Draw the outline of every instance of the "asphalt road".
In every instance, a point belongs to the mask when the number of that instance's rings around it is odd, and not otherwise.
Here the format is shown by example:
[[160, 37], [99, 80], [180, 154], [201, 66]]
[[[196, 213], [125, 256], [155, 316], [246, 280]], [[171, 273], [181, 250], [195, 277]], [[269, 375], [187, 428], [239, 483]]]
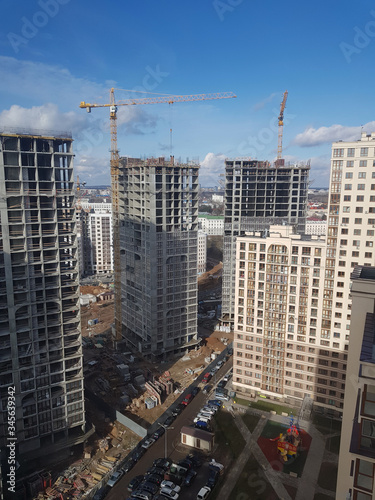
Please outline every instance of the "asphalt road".
[[[183, 426], [192, 424], [195, 417], [199, 410], [208, 399], [213, 399], [215, 395], [204, 395], [201, 390], [192, 401], [174, 421], [164, 435], [150, 447], [134, 468], [125, 475], [111, 490], [105, 497], [106, 500], [126, 500], [130, 495], [127, 489], [128, 484], [132, 478], [138, 475], [143, 475], [152, 464], [155, 459], [165, 456], [165, 444], [167, 444], [167, 457], [176, 462], [186, 457], [186, 455], [195, 450], [181, 444], [180, 430]], [[190, 500], [196, 497], [200, 488], [205, 485], [208, 477], [208, 463], [205, 463], [197, 470], [198, 474], [192, 486], [188, 487], [183, 487], [179, 497], [182, 500]], [[221, 368], [210, 381], [210, 385], [220, 381], [221, 378], [229, 371], [232, 366], [232, 359], [230, 358]]]

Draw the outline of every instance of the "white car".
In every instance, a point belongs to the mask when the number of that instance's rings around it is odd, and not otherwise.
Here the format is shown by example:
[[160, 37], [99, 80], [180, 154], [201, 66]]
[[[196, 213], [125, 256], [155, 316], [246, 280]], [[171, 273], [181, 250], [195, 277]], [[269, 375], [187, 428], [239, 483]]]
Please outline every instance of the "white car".
[[201, 488], [197, 496], [197, 500], [205, 500], [209, 495], [212, 489], [206, 486], [202, 488]]
[[207, 411], [200, 410], [198, 414], [196, 415], [199, 416], [203, 416], [208, 418], [212, 418], [213, 414], [211, 413], [205, 412]]
[[153, 438], [148, 438], [142, 445], [143, 448], [148, 449], [151, 445], [155, 443], [155, 439]]
[[110, 478], [107, 483], [108, 486], [113, 487], [119, 480], [122, 477], [123, 473], [122, 471], [115, 471]]
[[206, 407], [201, 408], [200, 412], [204, 413], [208, 413], [212, 415], [213, 415], [218, 411], [213, 408], [208, 406], [204, 406]]
[[181, 487], [177, 485], [171, 481], [167, 480], [163, 480], [160, 485], [160, 488], [168, 488], [178, 493], [181, 491]]
[[200, 421], [208, 423], [210, 422], [210, 418], [208, 418], [203, 416], [199, 417], [197, 416], [198, 417], [194, 418], [194, 423], [198, 423], [196, 422]]
[[177, 500], [179, 498], [179, 494], [174, 490], [170, 488], [163, 488], [160, 490], [160, 494], [163, 495], [168, 498], [173, 500]]

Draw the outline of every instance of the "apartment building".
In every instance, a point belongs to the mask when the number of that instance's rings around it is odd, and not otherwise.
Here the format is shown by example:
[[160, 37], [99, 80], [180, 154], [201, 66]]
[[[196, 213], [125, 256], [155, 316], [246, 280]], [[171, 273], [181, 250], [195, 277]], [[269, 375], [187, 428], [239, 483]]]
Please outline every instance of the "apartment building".
[[327, 233], [327, 221], [325, 220], [318, 220], [311, 218], [307, 218], [306, 222], [305, 233], [309, 235], [326, 235]]
[[67, 134], [59, 136], [42, 136], [34, 134], [2, 133], [0, 137], [0, 215], [1, 219], [0, 250], [0, 442], [2, 460], [6, 462], [8, 429], [7, 402], [10, 388], [14, 387], [17, 446], [17, 460], [21, 463], [27, 458], [47, 455], [58, 450], [64, 455], [64, 450], [88, 438], [84, 434], [85, 419], [84, 406], [82, 352], [80, 326], [78, 271], [74, 196], [72, 138]]
[[[291, 269], [298, 261], [289, 246], [297, 246], [295, 236], [289, 236], [293, 243], [283, 242], [282, 256], [289, 267], [283, 270], [290, 277], [283, 287], [284, 297], [279, 297], [287, 306], [288, 324], [278, 323], [285, 330], [286, 340], [284, 346], [287, 358], [280, 352], [276, 370], [280, 370], [280, 363], [285, 359], [285, 382], [282, 388], [283, 397], [299, 399], [298, 392], [309, 394], [325, 412], [334, 413], [342, 412], [346, 378], [347, 351], [350, 337], [351, 301], [351, 272], [358, 263], [366, 267], [375, 266], [375, 255], [373, 251], [375, 222], [375, 133], [369, 134], [363, 133], [359, 141], [346, 143], [342, 142], [333, 143], [332, 153], [327, 232], [326, 242], [322, 243], [320, 260], [321, 270], [316, 269], [310, 258], [310, 270], [306, 268], [306, 252], [310, 251], [310, 257], [315, 256], [316, 236], [308, 244], [305, 235], [301, 235], [302, 243], [301, 264], [298, 275], [303, 280], [306, 273], [309, 290], [303, 289], [301, 282], [297, 298], [293, 298], [296, 289]], [[258, 314], [263, 312], [258, 302], [262, 291], [259, 286], [263, 286], [271, 293], [272, 278], [270, 273], [270, 282], [263, 284], [255, 266], [239, 257], [241, 249], [237, 248], [237, 265], [251, 267], [251, 272], [257, 272], [249, 283], [244, 281], [245, 289], [241, 290], [240, 267], [236, 269], [235, 277], [237, 290], [236, 301], [235, 335], [243, 335], [244, 327], [256, 327], [260, 336], [250, 335], [258, 345], [257, 361], [263, 361], [252, 366], [253, 370], [244, 370], [240, 364], [235, 384], [245, 393], [254, 395], [256, 389], [273, 397], [280, 392], [280, 388], [266, 383], [271, 381], [268, 366], [268, 345], [260, 344], [266, 342], [268, 335], [274, 336], [269, 316], [266, 323]], [[243, 298], [257, 300], [257, 308], [254, 312], [256, 325], [247, 325], [238, 321], [252, 321], [251, 315], [244, 317], [237, 310], [243, 306]], [[237, 347], [240, 356], [235, 355], [234, 361], [245, 362], [246, 354], [250, 356], [245, 368], [249, 368], [252, 353], [246, 353], [246, 349]], [[293, 311], [293, 300], [298, 300], [300, 308], [294, 327], [289, 308]], [[273, 260], [265, 251], [272, 233], [266, 239], [261, 258]], [[245, 371], [251, 373], [251, 377], [245, 378]]]
[[206, 271], [207, 259], [207, 235], [204, 231], [200, 230], [198, 230], [198, 246], [197, 261], [198, 273], [203, 273]]
[[161, 158], [144, 160], [125, 158], [122, 162], [122, 177], [120, 191], [120, 201], [121, 205], [120, 226], [123, 335], [126, 342], [131, 348], [153, 359], [159, 359], [171, 354], [180, 354], [197, 343], [197, 271], [198, 207], [198, 181], [199, 165], [193, 163], [181, 164]]
[[316, 400], [318, 392], [318, 383], [322, 381], [327, 385], [328, 377], [332, 378], [330, 387], [332, 392], [341, 384], [337, 370], [342, 365], [344, 355], [337, 352], [336, 364], [328, 368], [327, 352], [322, 346], [320, 330], [323, 289], [326, 242], [324, 237], [295, 234], [292, 226], [270, 226], [268, 236], [259, 231], [237, 237], [236, 272], [236, 301], [233, 389], [247, 397], [254, 397], [260, 392], [270, 397], [281, 397], [292, 403], [296, 400], [302, 400], [306, 394]]
[[300, 164], [281, 166], [277, 167], [269, 162], [246, 159], [225, 160], [225, 210], [224, 229], [222, 319], [224, 323], [232, 324], [234, 317], [235, 273], [236, 238], [248, 231], [263, 231], [268, 230], [271, 224], [285, 224], [294, 226], [296, 231], [303, 234], [305, 227], [309, 171], [310, 164]]
[[77, 232], [79, 251], [80, 275], [84, 276], [98, 274], [105, 274], [113, 272], [114, 265], [113, 258], [113, 236], [112, 213], [112, 207], [111, 203], [81, 203], [77, 210]]
[[216, 216], [200, 214], [198, 219], [199, 225], [199, 229], [205, 232], [210, 236], [214, 235], [215, 236], [224, 236], [224, 216]]
[[357, 266], [352, 273], [352, 312], [350, 324], [350, 338], [347, 367], [347, 380], [345, 394], [336, 495], [337, 500], [345, 499], [360, 500], [372, 500], [375, 496], [375, 451], [374, 447], [375, 433], [375, 312], [375, 267]]

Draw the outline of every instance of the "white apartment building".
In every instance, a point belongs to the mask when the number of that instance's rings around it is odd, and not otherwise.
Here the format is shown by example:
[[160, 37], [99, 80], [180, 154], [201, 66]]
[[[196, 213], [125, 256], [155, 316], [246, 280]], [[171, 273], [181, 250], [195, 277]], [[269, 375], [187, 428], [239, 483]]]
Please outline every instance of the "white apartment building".
[[80, 206], [77, 210], [77, 231], [79, 254], [79, 264], [81, 276], [97, 274], [104, 274], [112, 272], [114, 268], [113, 245], [112, 203], [90, 203], [81, 201]]
[[357, 266], [352, 273], [352, 313], [350, 329], [351, 340], [349, 344], [346, 385], [340, 448], [336, 499], [371, 500], [375, 497], [375, 452], [374, 448], [375, 432], [375, 289], [375, 267]]
[[204, 231], [198, 230], [198, 252], [197, 256], [198, 260], [197, 265], [198, 269], [198, 273], [204, 273], [206, 270], [207, 256], [207, 235]]
[[203, 230], [207, 235], [224, 236], [224, 216], [199, 215], [198, 218], [199, 225], [199, 229]]

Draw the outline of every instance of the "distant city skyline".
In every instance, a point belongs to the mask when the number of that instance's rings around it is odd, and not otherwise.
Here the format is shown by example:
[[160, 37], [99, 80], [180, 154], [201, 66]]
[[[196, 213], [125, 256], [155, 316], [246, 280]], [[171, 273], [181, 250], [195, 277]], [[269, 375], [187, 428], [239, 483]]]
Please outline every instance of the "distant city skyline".
[[[115, 2], [106, 9], [100, 0], [75, 2], [64, 0], [30, 2], [26, 0], [3, 0], [2, 5], [3, 30], [0, 34], [0, 127], [30, 127], [45, 130], [71, 130], [75, 141], [75, 172], [94, 184], [110, 184], [109, 157], [110, 140], [108, 110], [95, 108], [90, 115], [79, 109], [80, 102], [109, 103], [109, 88], [116, 87], [161, 94], [187, 94], [233, 91], [238, 98], [215, 101], [191, 102], [167, 105], [121, 107], [118, 113], [118, 142], [121, 155], [134, 157], [167, 156], [200, 159], [200, 185], [215, 185], [219, 174], [224, 172], [224, 159], [242, 157], [271, 161], [276, 158], [278, 135], [277, 120], [283, 93], [288, 90], [284, 122], [283, 155], [288, 162], [311, 160], [313, 185], [328, 187], [329, 179], [331, 143], [338, 140], [358, 140], [362, 129], [369, 133], [375, 130], [372, 107], [366, 103], [372, 92], [375, 69], [373, 63], [375, 47], [374, 33], [375, 11], [371, 0], [324, 2], [320, 0], [311, 5], [294, 2], [287, 7], [274, 0], [262, 4], [240, 0], [227, 0], [185, 5], [182, 17], [179, 6], [168, 0], [161, 5], [149, 0], [139, 3], [122, 4]], [[138, 94], [116, 91], [117, 100]], [[201, 40], [200, 33], [205, 33], [207, 42]]]

